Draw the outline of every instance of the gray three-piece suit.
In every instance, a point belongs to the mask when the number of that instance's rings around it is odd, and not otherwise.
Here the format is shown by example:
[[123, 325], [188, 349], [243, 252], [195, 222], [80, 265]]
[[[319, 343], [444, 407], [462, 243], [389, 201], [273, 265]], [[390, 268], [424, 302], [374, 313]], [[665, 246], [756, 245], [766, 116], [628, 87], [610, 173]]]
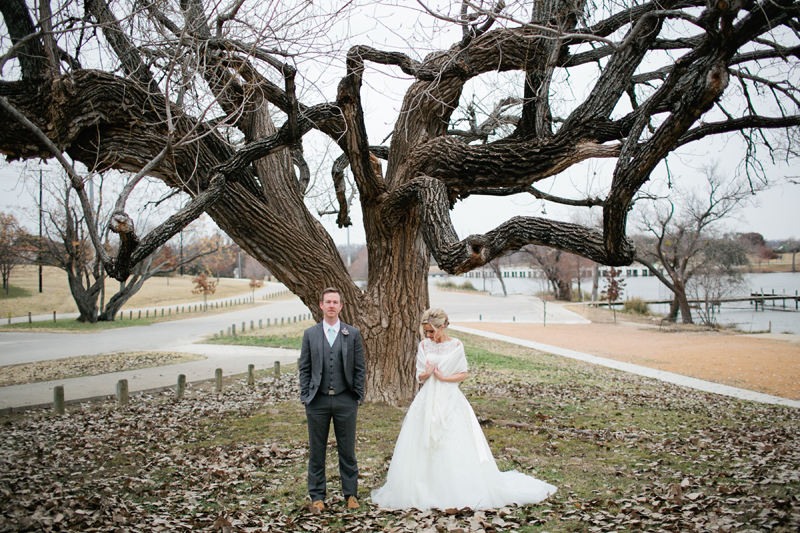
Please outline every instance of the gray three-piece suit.
[[357, 410], [364, 397], [365, 365], [362, 341], [359, 330], [342, 322], [332, 347], [326, 339], [324, 321], [305, 330], [299, 362], [299, 376], [301, 392], [301, 400], [305, 405], [308, 424], [309, 446], [308, 488], [312, 501], [324, 500], [326, 495], [325, 457], [330, 424], [333, 420], [339, 459], [339, 470], [342, 483], [342, 491], [345, 497], [357, 495], [358, 470], [355, 451]]

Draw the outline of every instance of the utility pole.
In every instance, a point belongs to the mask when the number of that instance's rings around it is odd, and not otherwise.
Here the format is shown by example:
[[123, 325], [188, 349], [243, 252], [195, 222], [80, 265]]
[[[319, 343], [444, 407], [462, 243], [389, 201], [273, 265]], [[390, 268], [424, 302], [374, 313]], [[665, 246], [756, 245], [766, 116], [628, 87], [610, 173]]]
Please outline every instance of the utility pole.
[[[39, 246], [41, 246], [43, 226], [43, 208], [42, 204], [43, 198], [43, 188], [42, 171], [40, 168], [39, 193]], [[43, 268], [42, 261], [40, 256], [39, 261], [39, 273], [39, 293], [43, 293]]]
[[183, 251], [183, 234], [181, 230], [180, 235], [180, 276], [184, 276], [184, 270]]

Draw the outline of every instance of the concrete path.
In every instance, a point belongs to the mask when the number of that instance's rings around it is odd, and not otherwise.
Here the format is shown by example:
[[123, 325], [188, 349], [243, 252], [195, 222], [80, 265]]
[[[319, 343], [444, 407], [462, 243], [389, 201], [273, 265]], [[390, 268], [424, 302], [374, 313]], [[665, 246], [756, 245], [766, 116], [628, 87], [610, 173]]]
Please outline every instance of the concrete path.
[[458, 326], [449, 326], [454, 330], [507, 342], [553, 354], [627, 372], [694, 389], [756, 402], [800, 408], [800, 401], [765, 394], [715, 383], [682, 375], [600, 357], [554, 346], [471, 328]]

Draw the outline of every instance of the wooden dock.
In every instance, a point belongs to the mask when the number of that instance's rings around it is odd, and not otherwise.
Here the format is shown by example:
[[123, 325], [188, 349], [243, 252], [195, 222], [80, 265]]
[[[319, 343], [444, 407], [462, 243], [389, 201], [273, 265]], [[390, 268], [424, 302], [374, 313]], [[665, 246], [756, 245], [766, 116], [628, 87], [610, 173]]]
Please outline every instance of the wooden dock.
[[[763, 312], [768, 301], [773, 303], [770, 308], [779, 309], [775, 302], [781, 301], [780, 309], [785, 310], [792, 310], [786, 306], [787, 299], [790, 303], [794, 300], [795, 310], [800, 310], [800, 295], [796, 290], [794, 295], [789, 294], [757, 293], [751, 292], [750, 296], [738, 296], [715, 299], [712, 301], [712, 305], [717, 307], [724, 303], [747, 302], [755, 306], [756, 312], [760, 307]], [[644, 303], [657, 305], [658, 304], [668, 305], [672, 303], [673, 298], [660, 300], [645, 300]], [[687, 303], [695, 305], [705, 303], [705, 300], [695, 299], [689, 299]], [[610, 304], [616, 306], [624, 305], [626, 301], [615, 301]], [[598, 301], [598, 306], [608, 306], [609, 301]]]

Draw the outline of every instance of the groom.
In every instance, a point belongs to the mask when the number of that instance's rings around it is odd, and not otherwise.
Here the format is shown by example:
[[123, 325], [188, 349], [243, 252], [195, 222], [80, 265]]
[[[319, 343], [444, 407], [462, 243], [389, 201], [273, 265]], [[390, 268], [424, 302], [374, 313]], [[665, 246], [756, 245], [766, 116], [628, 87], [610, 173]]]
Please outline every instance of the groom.
[[332, 419], [337, 443], [342, 490], [349, 509], [358, 509], [357, 492], [358, 470], [355, 451], [357, 410], [364, 398], [365, 363], [361, 336], [359, 330], [340, 321], [339, 314], [343, 307], [342, 295], [337, 288], [325, 288], [321, 294], [320, 305], [324, 318], [322, 322], [304, 331], [299, 364], [299, 373], [301, 401], [305, 407], [308, 425], [309, 445], [308, 487], [313, 510], [324, 511], [326, 492], [325, 459], [330, 423]]

